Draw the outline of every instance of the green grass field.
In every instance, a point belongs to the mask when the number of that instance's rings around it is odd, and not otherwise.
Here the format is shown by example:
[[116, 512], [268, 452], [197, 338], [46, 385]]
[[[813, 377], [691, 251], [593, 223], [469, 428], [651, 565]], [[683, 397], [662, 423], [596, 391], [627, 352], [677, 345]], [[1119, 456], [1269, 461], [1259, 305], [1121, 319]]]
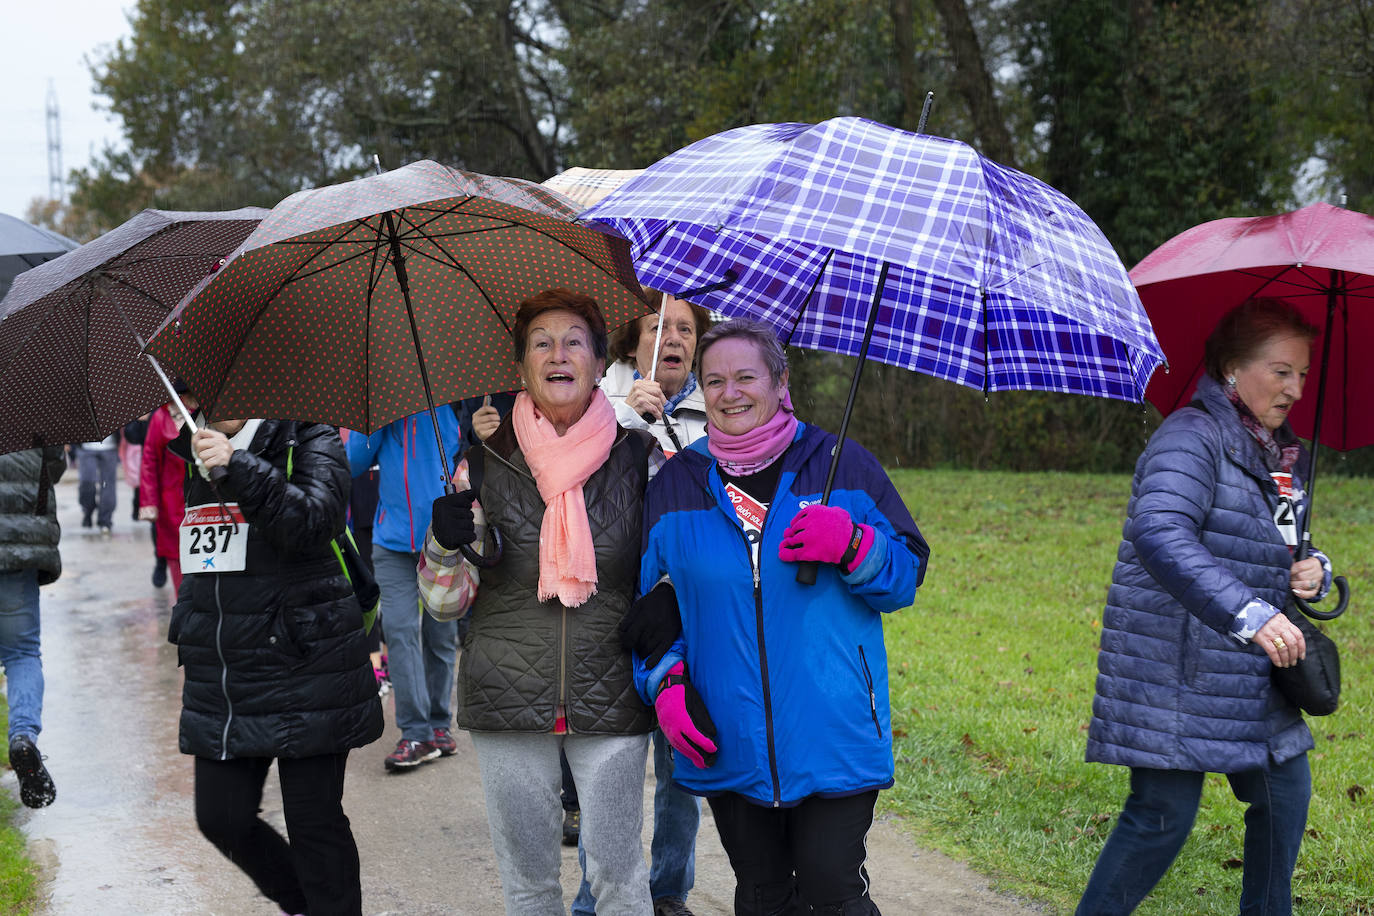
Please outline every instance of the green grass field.
[[[884, 810], [904, 815], [917, 840], [968, 861], [1009, 891], [1049, 904], [1050, 911], [1070, 913], [1126, 793], [1126, 769], [1082, 762], [1090, 711], [1100, 618], [1130, 486], [1128, 476], [927, 471], [896, 471], [892, 475], [933, 550], [929, 574], [914, 606], [887, 619], [898, 785], [881, 797]], [[1316, 540], [1349, 579], [1355, 596], [1348, 614], [1325, 627], [1342, 648], [1343, 707], [1332, 717], [1310, 720], [1318, 746], [1312, 757], [1314, 798], [1295, 883], [1301, 916], [1374, 914], [1374, 718], [1374, 620], [1369, 611], [1374, 588], [1374, 480], [1328, 478], [1319, 482]], [[1138, 913], [1231, 916], [1239, 899], [1242, 811], [1222, 777], [1209, 777], [1196, 827], [1178, 862]], [[34, 879], [17, 830], [0, 828], [0, 913], [25, 912], [33, 901]], [[17, 802], [0, 797], [0, 823], [8, 824]]]
[[[20, 806], [17, 797], [8, 793], [0, 792], [0, 913], [13, 914], [21, 916], [30, 912], [37, 891], [35, 870], [24, 854], [24, 837], [13, 824], [13, 816]], [[0, 698], [0, 734], [5, 734], [7, 726], [7, 705]], [[0, 761], [8, 768], [7, 742], [0, 742]]]
[[[918, 840], [966, 860], [1007, 890], [1046, 903], [1052, 912], [1070, 913], [1127, 793], [1127, 769], [1082, 762], [1092, 698], [1101, 614], [1129, 494], [1129, 477], [1122, 475], [1010, 474], [944, 471], [897, 471], [892, 476], [932, 548], [929, 573], [913, 607], [890, 617], [887, 627], [898, 785], [883, 796], [886, 810], [905, 815]], [[1343, 706], [1334, 716], [1309, 719], [1318, 746], [1311, 756], [1314, 785], [1309, 828], [1294, 880], [1302, 914], [1374, 914], [1374, 719], [1371, 594], [1374, 584], [1374, 480], [1320, 479], [1314, 539], [1348, 578], [1355, 596], [1348, 614], [1324, 627], [1342, 648]], [[1209, 777], [1195, 829], [1176, 864], [1137, 912], [1146, 914], [1234, 914], [1239, 896], [1243, 812], [1222, 776]]]

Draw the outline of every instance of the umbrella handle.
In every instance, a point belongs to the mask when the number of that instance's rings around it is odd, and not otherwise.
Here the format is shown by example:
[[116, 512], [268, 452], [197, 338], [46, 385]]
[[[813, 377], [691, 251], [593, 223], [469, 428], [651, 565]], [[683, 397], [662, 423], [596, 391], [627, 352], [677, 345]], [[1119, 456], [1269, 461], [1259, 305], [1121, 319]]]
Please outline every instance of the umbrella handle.
[[504, 542], [499, 530], [494, 524], [487, 524], [487, 538], [490, 542], [490, 549], [486, 549], [484, 553], [479, 554], [468, 544], [460, 545], [459, 549], [464, 558], [474, 566], [480, 569], [492, 568], [500, 562], [503, 554]]
[[1349, 597], [1349, 588], [1345, 576], [1338, 576], [1333, 579], [1333, 585], [1339, 595], [1339, 599], [1334, 609], [1327, 611], [1318, 611], [1301, 598], [1294, 598], [1295, 602], [1303, 613], [1310, 618], [1324, 621], [1333, 619], [1342, 615], [1347, 608]]
[[[459, 550], [463, 557], [474, 566], [480, 569], [492, 568], [500, 562], [503, 556], [504, 540], [499, 530], [494, 523], [488, 523], [484, 547], [488, 540], [492, 546], [480, 554], [467, 544], [460, 545]], [[450, 481], [443, 486], [446, 494], [458, 493], [456, 485]]]

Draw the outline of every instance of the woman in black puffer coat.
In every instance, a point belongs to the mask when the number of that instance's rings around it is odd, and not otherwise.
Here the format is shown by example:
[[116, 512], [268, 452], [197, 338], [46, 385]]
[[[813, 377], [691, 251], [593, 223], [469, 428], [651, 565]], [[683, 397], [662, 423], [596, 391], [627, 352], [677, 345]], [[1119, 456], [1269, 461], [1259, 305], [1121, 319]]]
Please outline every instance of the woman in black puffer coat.
[[[343, 529], [350, 479], [343, 446], [333, 427], [275, 420], [217, 422], [193, 435], [187, 429], [169, 448], [202, 466], [186, 486], [187, 521], [182, 524], [183, 580], [169, 633], [185, 671], [179, 749], [195, 757], [196, 816], [201, 832], [287, 913], [362, 913], [358, 854], [341, 801], [347, 752], [377, 739], [384, 725], [365, 639], [361, 609], [332, 544]], [[277, 759], [289, 843], [258, 816], [263, 786], [271, 760]], [[212, 487], [206, 473], [219, 467], [226, 475]], [[240, 523], [206, 517], [225, 513], [242, 515]]]

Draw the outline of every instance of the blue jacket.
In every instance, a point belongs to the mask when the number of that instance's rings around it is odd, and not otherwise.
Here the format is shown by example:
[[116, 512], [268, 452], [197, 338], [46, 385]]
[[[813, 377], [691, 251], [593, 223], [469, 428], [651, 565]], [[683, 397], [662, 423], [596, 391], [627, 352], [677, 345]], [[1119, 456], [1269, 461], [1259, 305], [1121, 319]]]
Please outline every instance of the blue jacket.
[[798, 586], [795, 565], [777, 558], [782, 534], [802, 505], [820, 501], [835, 436], [800, 423], [795, 441], [784, 457], [778, 488], [763, 525], [757, 589], [749, 545], [703, 438], [666, 463], [647, 488], [640, 587], [651, 588], [665, 573], [671, 577], [681, 606], [684, 636], [653, 672], [636, 663], [637, 687], [648, 702], [666, 669], [682, 658], [718, 729], [719, 756], [712, 767], [701, 770], [677, 753], [673, 781], [691, 793], [708, 796], [733, 791], [761, 804], [791, 806], [812, 795], [841, 796], [891, 786], [893, 774], [887, 671], [882, 614], [908, 606], [923, 575], [929, 550], [895, 489], [874, 457], [851, 440], [844, 449], [831, 500], [878, 534], [865, 560], [847, 577], [833, 565], [822, 565], [815, 586]]
[[[347, 452], [351, 473], [356, 477], [364, 473], [375, 463], [380, 469], [379, 499], [372, 537], [373, 544], [398, 552], [415, 553], [420, 551], [430, 522], [433, 501], [443, 494], [444, 476], [429, 411], [425, 411], [393, 422], [370, 436], [354, 433], [348, 437]], [[440, 406], [436, 412], [448, 459], [450, 473], [461, 454], [459, 427], [455, 412], [448, 406]]]
[[[1188, 407], [1172, 413], [1157, 430], [1138, 461], [1103, 622], [1096, 689], [1087, 750], [1087, 760], [1150, 768], [1229, 773], [1285, 762], [1314, 746], [1300, 712], [1271, 685], [1271, 663], [1261, 648], [1230, 635], [1236, 614], [1257, 596], [1278, 609], [1286, 603], [1292, 557], [1273, 519], [1279, 493], [1264, 463], [1262, 453], [1218, 383], [1204, 375], [1197, 393], [1207, 409]], [[1301, 457], [1293, 471], [1300, 518], [1309, 504], [1298, 475], [1307, 465]]]

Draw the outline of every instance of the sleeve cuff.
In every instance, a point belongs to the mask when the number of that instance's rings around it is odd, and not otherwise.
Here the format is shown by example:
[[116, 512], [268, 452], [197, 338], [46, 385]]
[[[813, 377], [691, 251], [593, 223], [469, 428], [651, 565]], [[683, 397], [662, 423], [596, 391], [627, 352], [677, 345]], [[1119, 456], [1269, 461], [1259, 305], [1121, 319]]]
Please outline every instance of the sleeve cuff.
[[1269, 620], [1281, 611], [1261, 598], [1256, 597], [1246, 604], [1235, 616], [1231, 625], [1230, 635], [1243, 644], [1249, 643], [1255, 635]]
[[862, 561], [850, 572], [841, 574], [842, 580], [851, 585], [863, 585], [877, 576], [886, 563], [888, 550], [888, 537], [876, 528], [872, 528], [874, 533], [872, 543]]
[[681, 653], [669, 650], [657, 665], [650, 669], [645, 679], [644, 690], [646, 695], [645, 700], [651, 705], [656, 701], [660, 683], [677, 663], [684, 663], [685, 659]]

